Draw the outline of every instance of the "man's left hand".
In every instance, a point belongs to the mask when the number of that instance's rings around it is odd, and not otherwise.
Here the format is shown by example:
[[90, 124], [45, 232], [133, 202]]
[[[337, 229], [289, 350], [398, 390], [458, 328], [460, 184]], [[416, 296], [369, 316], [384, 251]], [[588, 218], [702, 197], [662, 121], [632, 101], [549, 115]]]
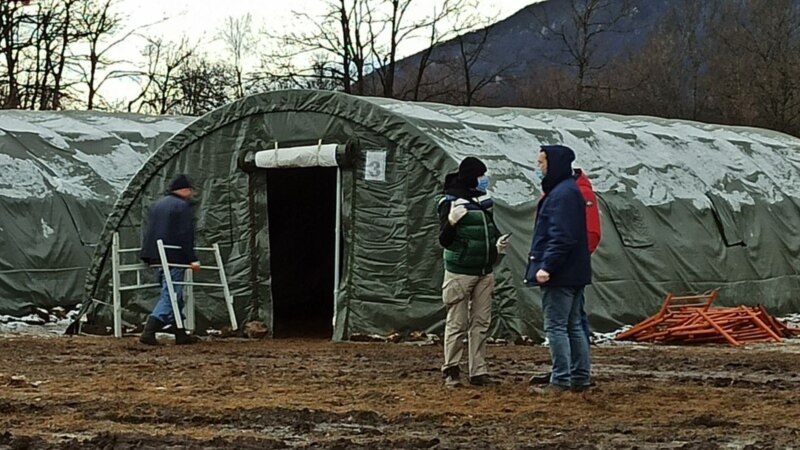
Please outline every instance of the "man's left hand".
[[537, 283], [542, 284], [546, 283], [550, 280], [550, 276], [549, 272], [545, 271], [546, 270], [539, 269], [535, 275]]

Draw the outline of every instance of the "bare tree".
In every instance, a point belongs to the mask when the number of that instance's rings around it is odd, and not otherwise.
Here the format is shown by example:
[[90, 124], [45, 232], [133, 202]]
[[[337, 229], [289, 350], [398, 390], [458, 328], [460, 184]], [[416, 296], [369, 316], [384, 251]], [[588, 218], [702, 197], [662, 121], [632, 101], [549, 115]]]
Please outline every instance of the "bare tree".
[[758, 126], [766, 126], [780, 131], [800, 133], [800, 13], [795, 2], [788, 0], [751, 0], [738, 7], [733, 4], [727, 4], [722, 17], [713, 29], [714, 37], [720, 41], [719, 50], [709, 64], [718, 81], [714, 85], [714, 97], [725, 100], [726, 106], [718, 108], [728, 122], [733, 121]]
[[455, 81], [459, 87], [455, 90], [458, 94], [455, 103], [467, 106], [473, 105], [479, 92], [483, 90], [499, 79], [516, 65], [515, 61], [499, 65], [487, 59], [487, 44], [491, 31], [491, 26], [475, 32], [458, 36], [455, 40], [458, 46], [458, 57], [450, 65], [455, 76]]
[[237, 97], [240, 84], [234, 69], [221, 62], [213, 62], [204, 57], [194, 56], [179, 68], [176, 79], [180, 89], [180, 103], [176, 112], [180, 114], [199, 116], [228, 103]]
[[604, 110], [632, 114], [645, 114], [685, 118], [696, 120], [707, 120], [712, 96], [710, 90], [712, 81], [708, 74], [708, 63], [720, 49], [715, 47], [715, 41], [708, 35], [712, 25], [718, 18], [720, 1], [716, 0], [697, 2], [693, 0], [676, 0], [660, 26], [653, 30], [642, 48], [629, 59], [609, 66], [609, 70], [597, 77], [598, 85], [605, 86], [606, 96], [595, 100], [594, 107]]
[[[418, 39], [429, 40], [431, 49], [444, 40], [454, 37], [459, 31], [469, 29], [473, 24], [453, 19], [457, 12], [467, 10], [476, 4], [476, 0], [437, 0], [433, 2], [418, 0], [327, 0], [327, 8], [322, 17], [316, 18], [304, 13], [295, 13], [297, 21], [313, 27], [311, 32], [290, 32], [279, 38], [281, 51], [264, 59], [262, 73], [271, 78], [279, 77], [282, 70], [292, 69], [292, 73], [283, 73], [283, 78], [296, 80], [305, 79], [319, 80], [320, 76], [339, 80], [339, 89], [349, 93], [394, 97], [414, 92], [414, 97], [420, 97], [413, 86], [423, 84], [424, 73], [432, 61], [432, 50], [424, 52], [414, 61], [419, 64], [413, 68], [405, 67], [398, 73], [398, 57], [403, 47]], [[415, 16], [410, 13], [416, 5], [427, 6], [429, 13]], [[451, 31], [442, 31], [442, 24], [453, 27]], [[319, 61], [325, 61], [324, 70], [320, 72]], [[295, 62], [285, 63], [286, 59]]]
[[28, 45], [29, 39], [22, 37], [18, 31], [21, 24], [30, 20], [30, 15], [23, 10], [23, 3], [15, 1], [0, 1], [0, 47], [5, 65], [5, 76], [3, 90], [4, 97], [3, 108], [16, 108], [20, 106], [18, 78], [18, 64], [21, 50]]
[[180, 70], [193, 54], [195, 50], [186, 37], [178, 42], [166, 42], [161, 38], [150, 37], [142, 55], [147, 59], [147, 64], [144, 70], [136, 73], [142, 81], [140, 93], [137, 97], [128, 102], [128, 111], [132, 111], [136, 107], [136, 112], [148, 112], [156, 114], [163, 114], [174, 113], [181, 103], [181, 88], [178, 75]]
[[569, 12], [566, 20], [557, 20], [550, 17], [547, 5], [540, 9], [531, 9], [537, 25], [546, 39], [559, 42], [561, 46], [561, 52], [565, 57], [555, 56], [555, 60], [575, 71], [575, 98], [572, 106], [580, 109], [585, 108], [588, 102], [586, 91], [597, 86], [591, 84], [593, 75], [602, 70], [609, 61], [600, 58], [597, 51], [601, 40], [608, 34], [633, 31], [628, 27], [626, 19], [632, 16], [635, 11], [630, 0], [569, 0]]
[[308, 28], [309, 31], [290, 31], [282, 35], [267, 33], [268, 37], [277, 42], [279, 50], [262, 58], [261, 83], [271, 80], [282, 86], [286, 83], [301, 86], [318, 79], [320, 62], [325, 61], [326, 71], [339, 82], [336, 88], [348, 93], [363, 93], [363, 85], [358, 84], [367, 69], [368, 41], [365, 37], [365, 24], [369, 8], [369, 0], [326, 0], [326, 12], [320, 17], [313, 17], [303, 12], [294, 12], [296, 22], [308, 25], [308, 27], [295, 27], [299, 29]]
[[117, 31], [118, 17], [109, 11], [113, 0], [39, 0], [24, 8], [19, 8], [20, 2], [0, 2], [0, 22], [4, 23], [1, 49], [6, 59], [6, 71], [4, 81], [10, 95], [5, 96], [5, 104], [9, 107], [16, 107], [36, 109], [61, 109], [65, 100], [75, 102], [78, 96], [83, 96], [82, 90], [75, 88], [82, 81], [88, 85], [89, 96], [88, 107], [93, 109], [96, 92], [102, 81], [97, 82], [95, 75], [98, 68], [104, 63], [103, 56], [108, 49], [127, 38], [131, 33], [118, 37], [115, 42], [101, 49], [101, 39]]
[[120, 30], [122, 18], [111, 10], [114, 0], [97, 1], [93, 0], [84, 2], [79, 18], [79, 29], [83, 39], [89, 48], [85, 58], [86, 63], [78, 66], [87, 89], [86, 98], [86, 107], [89, 111], [95, 108], [97, 92], [108, 79], [114, 76], [114, 72], [107, 73], [105, 77], [99, 78], [98, 71], [102, 68], [113, 65], [116, 61], [109, 60], [107, 56], [110, 50], [131, 36], [135, 30], [129, 31], [108, 43], [104, 42]]
[[223, 28], [219, 31], [219, 38], [224, 44], [231, 57], [231, 65], [235, 75], [236, 81], [236, 96], [241, 97], [245, 95], [244, 76], [245, 67], [243, 66], [245, 57], [254, 48], [255, 42], [252, 26], [252, 15], [248, 13], [240, 17], [234, 17], [230, 16], [226, 18]]
[[35, 3], [35, 13], [28, 16], [29, 20], [20, 24], [17, 33], [18, 37], [26, 36], [27, 45], [20, 49], [16, 75], [17, 81], [19, 107], [30, 109], [59, 109], [62, 105], [62, 99], [68, 95], [67, 90], [73, 84], [65, 79], [65, 68], [73, 62], [69, 50], [78, 37], [74, 24], [76, 6], [81, 0], [44, 0]]
[[[363, 36], [362, 26], [367, 16], [367, 10], [368, 6], [365, 0], [355, 0], [348, 6], [346, 0], [339, 0], [338, 11], [333, 11], [339, 13], [341, 29], [341, 37], [343, 45], [342, 60], [342, 75], [345, 92], [351, 93], [354, 83], [353, 79], [359, 81], [363, 79], [365, 72], [367, 57], [367, 43]], [[363, 84], [358, 83], [356, 88], [358, 94], [363, 94]], [[319, 57], [316, 61], [319, 65]]]
[[459, 36], [452, 41], [455, 46], [455, 56], [448, 53], [440, 55], [441, 60], [437, 60], [435, 66], [438, 70], [431, 71], [431, 75], [439, 78], [435, 88], [430, 89], [426, 94], [428, 99], [467, 106], [485, 103], [480, 94], [488, 88], [494, 85], [516, 66], [516, 62], [512, 57], [512, 62], [504, 63], [499, 63], [491, 59], [487, 51], [487, 44], [492, 31], [491, 26], [483, 29]]
[[[436, 4], [434, 4], [433, 15], [415, 19], [410, 17], [409, 12], [412, 5], [422, 5], [420, 0], [377, 0], [377, 5], [369, 10], [369, 19], [367, 23], [369, 34], [369, 46], [372, 59], [373, 73], [380, 80], [381, 95], [393, 99], [396, 95], [396, 80], [398, 71], [397, 62], [398, 50], [402, 44], [411, 39], [429, 35], [428, 31], [438, 23], [446, 19], [449, 15], [460, 12], [460, 8], [445, 0], [439, 8], [440, 13], [436, 14]], [[422, 66], [423, 75], [426, 66]], [[430, 32], [435, 36], [436, 30]], [[447, 13], [441, 15], [441, 10]]]
[[[388, 11], [383, 17], [373, 18], [368, 22], [372, 56], [375, 60], [375, 72], [381, 81], [383, 97], [394, 98], [394, 86], [396, 66], [397, 48], [403, 39], [418, 28], [414, 26], [405, 26], [405, 18], [409, 8], [414, 0], [381, 0], [382, 6], [388, 7]], [[383, 44], [380, 36], [387, 35], [388, 39]]]
[[420, 30], [427, 32], [427, 44], [425, 49], [416, 55], [406, 59], [415, 66], [412, 79], [409, 72], [413, 70], [406, 64], [399, 66], [395, 76], [399, 73], [400, 91], [399, 98], [411, 98], [412, 100], [429, 99], [439, 94], [445, 94], [446, 89], [436, 89], [442, 86], [440, 77], [426, 77], [426, 72], [431, 65], [437, 62], [437, 53], [447, 46], [447, 42], [455, 39], [459, 36], [472, 30], [488, 27], [497, 18], [480, 16], [475, 12], [478, 4], [476, 0], [445, 0], [438, 9], [434, 4], [433, 13], [430, 17], [429, 25], [427, 30]]

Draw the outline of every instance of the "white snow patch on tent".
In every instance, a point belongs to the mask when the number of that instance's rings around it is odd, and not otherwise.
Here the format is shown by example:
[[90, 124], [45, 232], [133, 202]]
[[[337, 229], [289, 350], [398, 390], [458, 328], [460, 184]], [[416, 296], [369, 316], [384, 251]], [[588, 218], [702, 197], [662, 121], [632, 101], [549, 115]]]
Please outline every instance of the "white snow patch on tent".
[[500, 128], [513, 128], [513, 126], [488, 114], [481, 113], [479, 109], [471, 109], [457, 108], [441, 107], [437, 109], [439, 112], [468, 125], [483, 126], [488, 126]]
[[0, 196], [11, 198], [46, 198], [52, 190], [73, 195], [79, 198], [91, 199], [99, 197], [86, 184], [89, 175], [71, 175], [66, 160], [58, 156], [51, 161], [17, 159], [5, 154], [0, 154], [0, 165], [4, 170], [0, 171]]
[[[467, 156], [478, 156], [486, 162], [490, 172], [505, 173], [508, 177], [494, 178], [493, 194], [512, 205], [526, 201], [535, 196], [538, 183], [533, 174], [539, 145], [559, 143], [569, 146], [576, 152], [575, 167], [581, 167], [591, 176], [596, 192], [629, 192], [646, 205], [666, 204], [677, 199], [689, 200], [698, 208], [711, 208], [707, 194], [712, 193], [726, 200], [736, 212], [744, 206], [755, 204], [755, 198], [760, 197], [771, 203], [790, 197], [800, 197], [800, 141], [790, 136], [766, 130], [730, 127], [656, 118], [630, 117], [569, 111], [512, 110], [496, 115], [478, 108], [464, 109], [438, 105], [391, 103], [381, 105], [396, 113], [424, 121], [420, 127], [457, 163]], [[507, 168], [495, 169], [503, 159], [521, 167], [514, 175]], [[451, 124], [456, 121], [462, 127], [437, 127], [436, 122]]]
[[75, 159], [85, 163], [91, 167], [97, 174], [117, 191], [121, 192], [128, 182], [132, 173], [144, 163], [149, 155], [138, 152], [131, 147], [128, 143], [123, 142], [115, 145], [112, 151], [106, 154], [98, 155], [87, 154], [76, 150]]
[[123, 117], [103, 117], [99, 116], [87, 119], [87, 122], [91, 123], [102, 129], [110, 131], [114, 133], [138, 133], [144, 138], [154, 138], [163, 133], [169, 133], [174, 134], [184, 129], [188, 124], [177, 120], [173, 120], [168, 117], [160, 117], [156, 120], [149, 120], [145, 118], [138, 120], [130, 120]]
[[47, 224], [44, 219], [44, 218], [41, 219], [42, 233], [44, 238], [46, 239], [48, 238], [54, 233], [54, 229]]
[[507, 179], [503, 180], [498, 180], [494, 181], [490, 190], [493, 197], [499, 198], [511, 205], [517, 205], [529, 201], [536, 200], [539, 198], [534, 194], [532, 194], [533, 190], [532, 186], [526, 186], [518, 180], [512, 179]]
[[456, 124], [460, 123], [460, 122], [444, 114], [439, 113], [418, 103], [399, 103], [391, 103], [381, 104], [380, 106], [390, 111], [410, 118], [415, 119], [445, 123]]
[[[157, 147], [153, 139], [181, 131], [192, 118], [180, 117], [150, 117], [134, 115], [112, 115], [90, 112], [62, 112], [56, 113], [21, 111], [0, 111], [0, 129], [5, 131], [3, 138], [11, 142], [12, 153], [0, 152], [0, 196], [11, 198], [46, 198], [54, 191], [85, 199], [106, 199], [110, 194], [109, 187], [118, 192], [123, 189], [131, 175], [137, 170]], [[26, 152], [18, 158], [10, 156], [21, 150]]]
[[49, 190], [45, 185], [43, 176], [40, 170], [32, 160], [25, 160], [14, 158], [6, 154], [0, 153], [0, 167], [4, 168], [0, 172], [0, 196], [11, 198], [43, 198], [48, 194]]
[[61, 116], [43, 121], [37, 123], [57, 133], [70, 136], [70, 140], [77, 141], [89, 141], [100, 140], [112, 137], [110, 133], [100, 128], [91, 126], [86, 123], [67, 116]]
[[74, 174], [75, 163], [63, 158], [59, 155], [55, 155], [51, 161], [44, 163], [51, 175], [46, 178], [57, 192], [69, 194], [77, 198], [90, 199], [98, 199], [101, 197], [86, 183], [90, 178], [89, 173], [79, 174]]
[[1, 129], [9, 133], [28, 133], [40, 135], [42, 139], [48, 142], [59, 149], [68, 149], [69, 147], [68, 143], [58, 134], [47, 128], [38, 126], [34, 123], [6, 116], [0, 116], [0, 129]]

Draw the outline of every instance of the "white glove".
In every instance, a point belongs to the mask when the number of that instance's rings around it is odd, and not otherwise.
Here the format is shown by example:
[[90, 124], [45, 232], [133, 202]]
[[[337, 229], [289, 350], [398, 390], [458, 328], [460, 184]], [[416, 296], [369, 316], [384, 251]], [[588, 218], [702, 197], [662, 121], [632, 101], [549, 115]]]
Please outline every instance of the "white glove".
[[546, 270], [539, 269], [535, 275], [536, 279], [536, 280], [539, 284], [543, 284], [549, 281], [550, 280], [550, 276], [549, 272], [545, 271]]
[[467, 213], [467, 209], [462, 205], [455, 206], [452, 202], [451, 204], [451, 208], [450, 212], [448, 216], [448, 220], [451, 225], [455, 226], [457, 222], [461, 220]]
[[497, 239], [496, 246], [498, 254], [505, 254], [508, 246], [508, 241], [503, 239], [502, 237]]

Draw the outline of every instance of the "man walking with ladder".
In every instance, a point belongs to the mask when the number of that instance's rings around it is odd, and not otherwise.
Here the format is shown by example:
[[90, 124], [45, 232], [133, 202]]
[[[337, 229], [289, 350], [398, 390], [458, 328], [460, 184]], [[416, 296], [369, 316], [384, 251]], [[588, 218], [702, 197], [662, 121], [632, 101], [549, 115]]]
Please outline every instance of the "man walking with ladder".
[[177, 298], [178, 309], [183, 317], [184, 302], [182, 293], [185, 268], [175, 267], [171, 265], [189, 265], [194, 273], [200, 271], [200, 264], [194, 249], [194, 219], [191, 201], [194, 191], [191, 182], [184, 174], [175, 177], [170, 183], [168, 193], [151, 207], [147, 227], [142, 244], [141, 259], [147, 264], [161, 264], [157, 240], [162, 240], [166, 254], [166, 258], [170, 265], [169, 274], [173, 283], [168, 283], [162, 266], [156, 269], [156, 276], [161, 287], [160, 297], [147, 321], [139, 340], [143, 344], [158, 345], [154, 334], [171, 324], [174, 330], [176, 344], [183, 345], [197, 342], [196, 337], [188, 335], [184, 328], [179, 328], [176, 322], [169, 291], [173, 289]]

